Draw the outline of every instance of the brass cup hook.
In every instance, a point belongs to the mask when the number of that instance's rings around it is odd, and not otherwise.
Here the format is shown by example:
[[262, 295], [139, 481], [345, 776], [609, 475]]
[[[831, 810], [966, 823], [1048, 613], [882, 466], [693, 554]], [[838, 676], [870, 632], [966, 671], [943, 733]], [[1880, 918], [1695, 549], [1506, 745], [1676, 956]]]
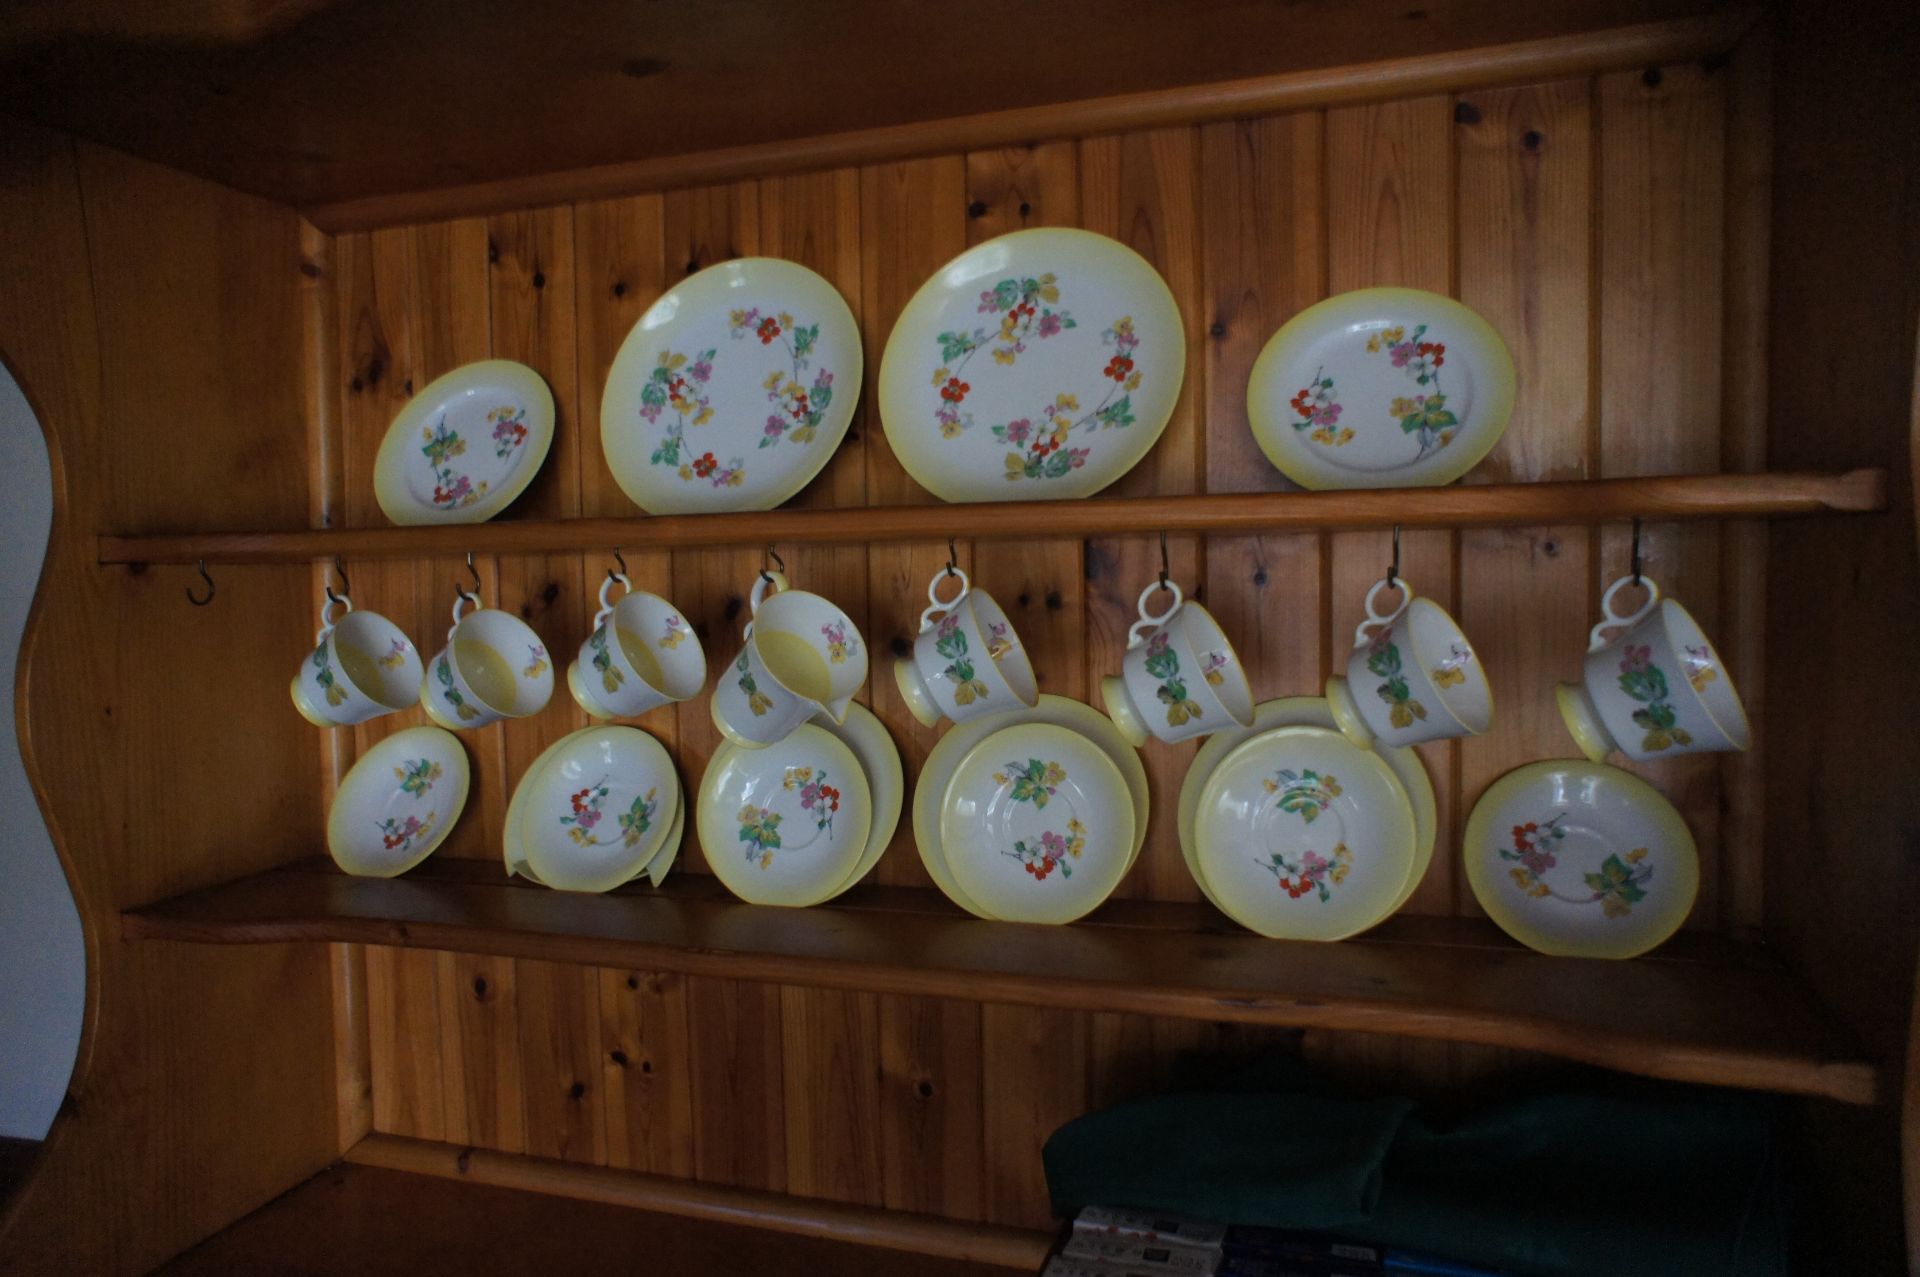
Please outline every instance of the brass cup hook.
[[191, 604], [197, 607], [206, 607], [213, 601], [216, 591], [215, 584], [207, 571], [204, 560], [198, 560], [198, 571], [201, 578], [206, 583], [206, 594], [204, 598], [196, 596], [192, 587], [187, 587], [186, 594]]

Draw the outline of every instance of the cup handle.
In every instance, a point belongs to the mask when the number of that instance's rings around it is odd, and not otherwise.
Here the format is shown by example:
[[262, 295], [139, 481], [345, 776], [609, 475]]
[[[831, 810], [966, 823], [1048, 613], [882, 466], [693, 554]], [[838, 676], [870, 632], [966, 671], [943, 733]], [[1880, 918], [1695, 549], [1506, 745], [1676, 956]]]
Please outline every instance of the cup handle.
[[[920, 615], [919, 630], [922, 634], [930, 628], [936, 615], [953, 612], [966, 599], [971, 589], [971, 582], [967, 573], [956, 566], [948, 566], [934, 576], [928, 587], [928, 597], [931, 605]], [[938, 593], [940, 585], [950, 577], [957, 577], [961, 583], [959, 593], [949, 601], [941, 602]]]
[[743, 637], [751, 637], [753, 628], [751, 618], [755, 614], [769, 592], [776, 593], [786, 590], [788, 586], [787, 580], [781, 571], [763, 568], [756, 578], [749, 595], [750, 620], [743, 630]]
[[[1140, 619], [1129, 628], [1127, 650], [1132, 650], [1139, 645], [1146, 631], [1158, 628], [1172, 618], [1184, 603], [1184, 594], [1178, 585], [1171, 581], [1156, 580], [1142, 591], [1137, 600], [1137, 609]], [[1147, 601], [1162, 590], [1172, 595], [1172, 605], [1157, 615], [1149, 611]]]
[[1635, 577], [1630, 574], [1615, 580], [1602, 595], [1601, 603], [1602, 619], [1590, 629], [1589, 655], [1605, 647], [1604, 631], [1616, 627], [1630, 627], [1646, 617], [1663, 597], [1661, 589], [1651, 577], [1641, 574], [1637, 582], [1647, 590], [1648, 598], [1630, 615], [1621, 616], [1613, 611], [1612, 602], [1620, 590], [1635, 582]]
[[[354, 610], [350, 598], [344, 595], [329, 594], [322, 610], [322, 624], [316, 635], [314, 646], [317, 647], [324, 643], [333, 631], [339, 620]], [[344, 609], [339, 619], [331, 615], [331, 609], [336, 602]]]
[[457, 587], [457, 597], [451, 613], [453, 622], [448, 631], [448, 645], [452, 644], [455, 632], [467, 613], [464, 609], [469, 605], [476, 609], [480, 607], [481, 601], [478, 595]]
[[612, 613], [613, 604], [609, 596], [612, 587], [616, 581], [624, 587], [623, 593], [631, 593], [634, 587], [629, 577], [623, 573], [610, 573], [601, 584], [598, 595], [599, 605], [591, 626], [592, 630], [598, 630]]
[[[1368, 631], [1370, 626], [1386, 627], [1398, 620], [1411, 604], [1416, 596], [1411, 583], [1403, 575], [1390, 578], [1382, 578], [1371, 587], [1365, 599], [1364, 606], [1367, 616], [1355, 629], [1355, 648], [1363, 647], [1369, 640]], [[1384, 589], [1396, 589], [1400, 595], [1400, 602], [1389, 612], [1383, 614], [1377, 611], [1375, 605], [1378, 595]]]

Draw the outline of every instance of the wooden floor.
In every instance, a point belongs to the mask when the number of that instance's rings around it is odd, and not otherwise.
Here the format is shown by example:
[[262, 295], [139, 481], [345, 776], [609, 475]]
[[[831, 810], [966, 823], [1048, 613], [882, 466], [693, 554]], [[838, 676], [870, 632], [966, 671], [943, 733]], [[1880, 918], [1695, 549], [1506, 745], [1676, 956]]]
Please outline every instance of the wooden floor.
[[1015, 1270], [692, 1220], [606, 1205], [360, 1166], [339, 1165], [324, 1172], [156, 1271], [166, 1277], [246, 1274], [250, 1277], [313, 1277], [343, 1273], [363, 1277], [458, 1277], [549, 1272], [589, 1275], [636, 1272], [665, 1277], [764, 1277], [768, 1274], [855, 1274], [871, 1277], [1006, 1277]]

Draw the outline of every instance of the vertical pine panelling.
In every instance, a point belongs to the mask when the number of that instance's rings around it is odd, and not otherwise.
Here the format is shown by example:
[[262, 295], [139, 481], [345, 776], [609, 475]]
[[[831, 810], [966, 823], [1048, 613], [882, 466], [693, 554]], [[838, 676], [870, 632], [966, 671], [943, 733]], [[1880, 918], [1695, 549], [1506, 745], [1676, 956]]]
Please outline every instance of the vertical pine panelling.
[[[1723, 77], [1693, 65], [1607, 75], [1599, 79], [1599, 401], [1603, 476], [1717, 471], [1721, 457], [1721, 335], [1723, 316]], [[1643, 539], [1644, 569], [1693, 613], [1710, 637], [1721, 630], [1718, 525], [1649, 525]], [[1633, 767], [1674, 801], [1694, 833], [1701, 855], [1700, 898], [1693, 915], [1695, 925], [1711, 925], [1718, 908], [1720, 765], [1714, 756], [1696, 756]], [[1600, 585], [1627, 571], [1631, 549], [1627, 530], [1609, 527], [1601, 536]]]
[[694, 1172], [692, 1089], [693, 1060], [688, 1037], [687, 980], [678, 974], [599, 969], [601, 1045], [608, 1165], [686, 1177]]
[[1087, 1110], [1091, 1016], [1082, 1012], [1063, 1012], [1023, 1006], [987, 1005], [981, 1008], [983, 1053], [982, 1062], [986, 1216], [991, 1222], [1044, 1229], [1052, 1220], [1040, 1152], [1047, 1139], [1060, 1125]]
[[[1452, 101], [1433, 96], [1381, 104], [1335, 109], [1326, 114], [1328, 289], [1333, 293], [1371, 286], [1407, 286], [1445, 294], [1451, 290], [1453, 140]], [[1339, 533], [1331, 537], [1327, 620], [1333, 672], [1344, 673], [1366, 591], [1385, 574], [1391, 560], [1391, 536], [1385, 532]], [[1456, 824], [1455, 745], [1450, 741], [1419, 747], [1437, 792], [1440, 844], [1425, 880], [1406, 907], [1412, 913], [1453, 913], [1456, 907], [1452, 849]], [[1420, 593], [1454, 612], [1454, 534], [1442, 531], [1409, 532], [1403, 537], [1401, 571]]]
[[889, 995], [879, 998], [883, 1086], [881, 1120], [885, 1207], [969, 1219], [984, 1219], [984, 1158], [981, 1072], [982, 1008], [976, 1003]]
[[[1140, 464], [1112, 486], [1111, 495], [1198, 492], [1204, 472], [1201, 401], [1206, 381], [1198, 372], [1202, 360], [1197, 131], [1184, 126], [1082, 141], [1080, 145], [1081, 225], [1127, 244], [1154, 265], [1171, 290], [1182, 318], [1183, 331], [1161, 339], [1181, 342], [1182, 390], [1162, 437]], [[1119, 673], [1139, 594], [1161, 571], [1160, 546], [1153, 538], [1095, 538], [1086, 543], [1086, 690], [1097, 704], [1100, 676]], [[1150, 806], [1148, 842], [1117, 896], [1181, 895], [1189, 877], [1179, 854], [1173, 818], [1179, 782], [1199, 743], [1169, 745], [1151, 737], [1142, 752], [1155, 802]], [[1169, 578], [1185, 591], [1204, 593], [1197, 538], [1176, 535], [1167, 541]]]
[[[1251, 434], [1246, 411], [1247, 378], [1261, 349], [1281, 324], [1325, 294], [1324, 115], [1314, 111], [1293, 115], [1207, 125], [1200, 129], [1202, 308], [1195, 320], [1206, 334], [1205, 364], [1189, 375], [1204, 376], [1206, 490], [1216, 492], [1283, 490], [1293, 486], [1264, 456]], [[1327, 673], [1327, 628], [1322, 618], [1326, 536], [1309, 534], [1209, 538], [1206, 548], [1206, 600], [1246, 667], [1256, 702], [1282, 695], [1319, 695]], [[1158, 898], [1199, 899], [1198, 889], [1184, 873], [1155, 886]]]
[[695, 976], [687, 980], [689, 1040], [693, 1064], [694, 1175], [704, 1181], [779, 1191], [786, 1189], [787, 1177], [781, 989], [773, 985]]
[[[1510, 429], [1466, 482], [1514, 482], [1579, 478], [1596, 470], [1589, 413], [1591, 150], [1591, 86], [1580, 80], [1529, 88], [1485, 91], [1467, 96], [1457, 106], [1459, 296], [1499, 330], [1514, 358], [1518, 391]], [[1466, 813], [1491, 781], [1525, 762], [1575, 753], [1550, 692], [1557, 681], [1578, 676], [1591, 603], [1588, 529], [1552, 526], [1464, 531], [1460, 536], [1460, 621], [1495, 688], [1495, 718], [1489, 733], [1462, 741], [1459, 810]], [[1462, 875], [1455, 880], [1460, 911], [1478, 912]]]

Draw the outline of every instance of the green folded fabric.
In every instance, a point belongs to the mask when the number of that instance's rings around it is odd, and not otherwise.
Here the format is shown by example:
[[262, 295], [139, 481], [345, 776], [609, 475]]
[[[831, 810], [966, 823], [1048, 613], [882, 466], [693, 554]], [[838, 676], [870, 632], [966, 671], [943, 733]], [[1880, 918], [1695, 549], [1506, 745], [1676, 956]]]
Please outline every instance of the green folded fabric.
[[1146, 1098], [1074, 1120], [1053, 1134], [1043, 1154], [1055, 1210], [1067, 1216], [1090, 1204], [1163, 1210], [1237, 1223], [1323, 1231], [1546, 1277], [1631, 1273], [1648, 1277], [1778, 1277], [1786, 1272], [1787, 1231], [1770, 1101], [1736, 1093], [1632, 1083], [1507, 1100], [1456, 1116], [1417, 1112], [1407, 1099], [1343, 1097], [1289, 1059], [1219, 1089]]

